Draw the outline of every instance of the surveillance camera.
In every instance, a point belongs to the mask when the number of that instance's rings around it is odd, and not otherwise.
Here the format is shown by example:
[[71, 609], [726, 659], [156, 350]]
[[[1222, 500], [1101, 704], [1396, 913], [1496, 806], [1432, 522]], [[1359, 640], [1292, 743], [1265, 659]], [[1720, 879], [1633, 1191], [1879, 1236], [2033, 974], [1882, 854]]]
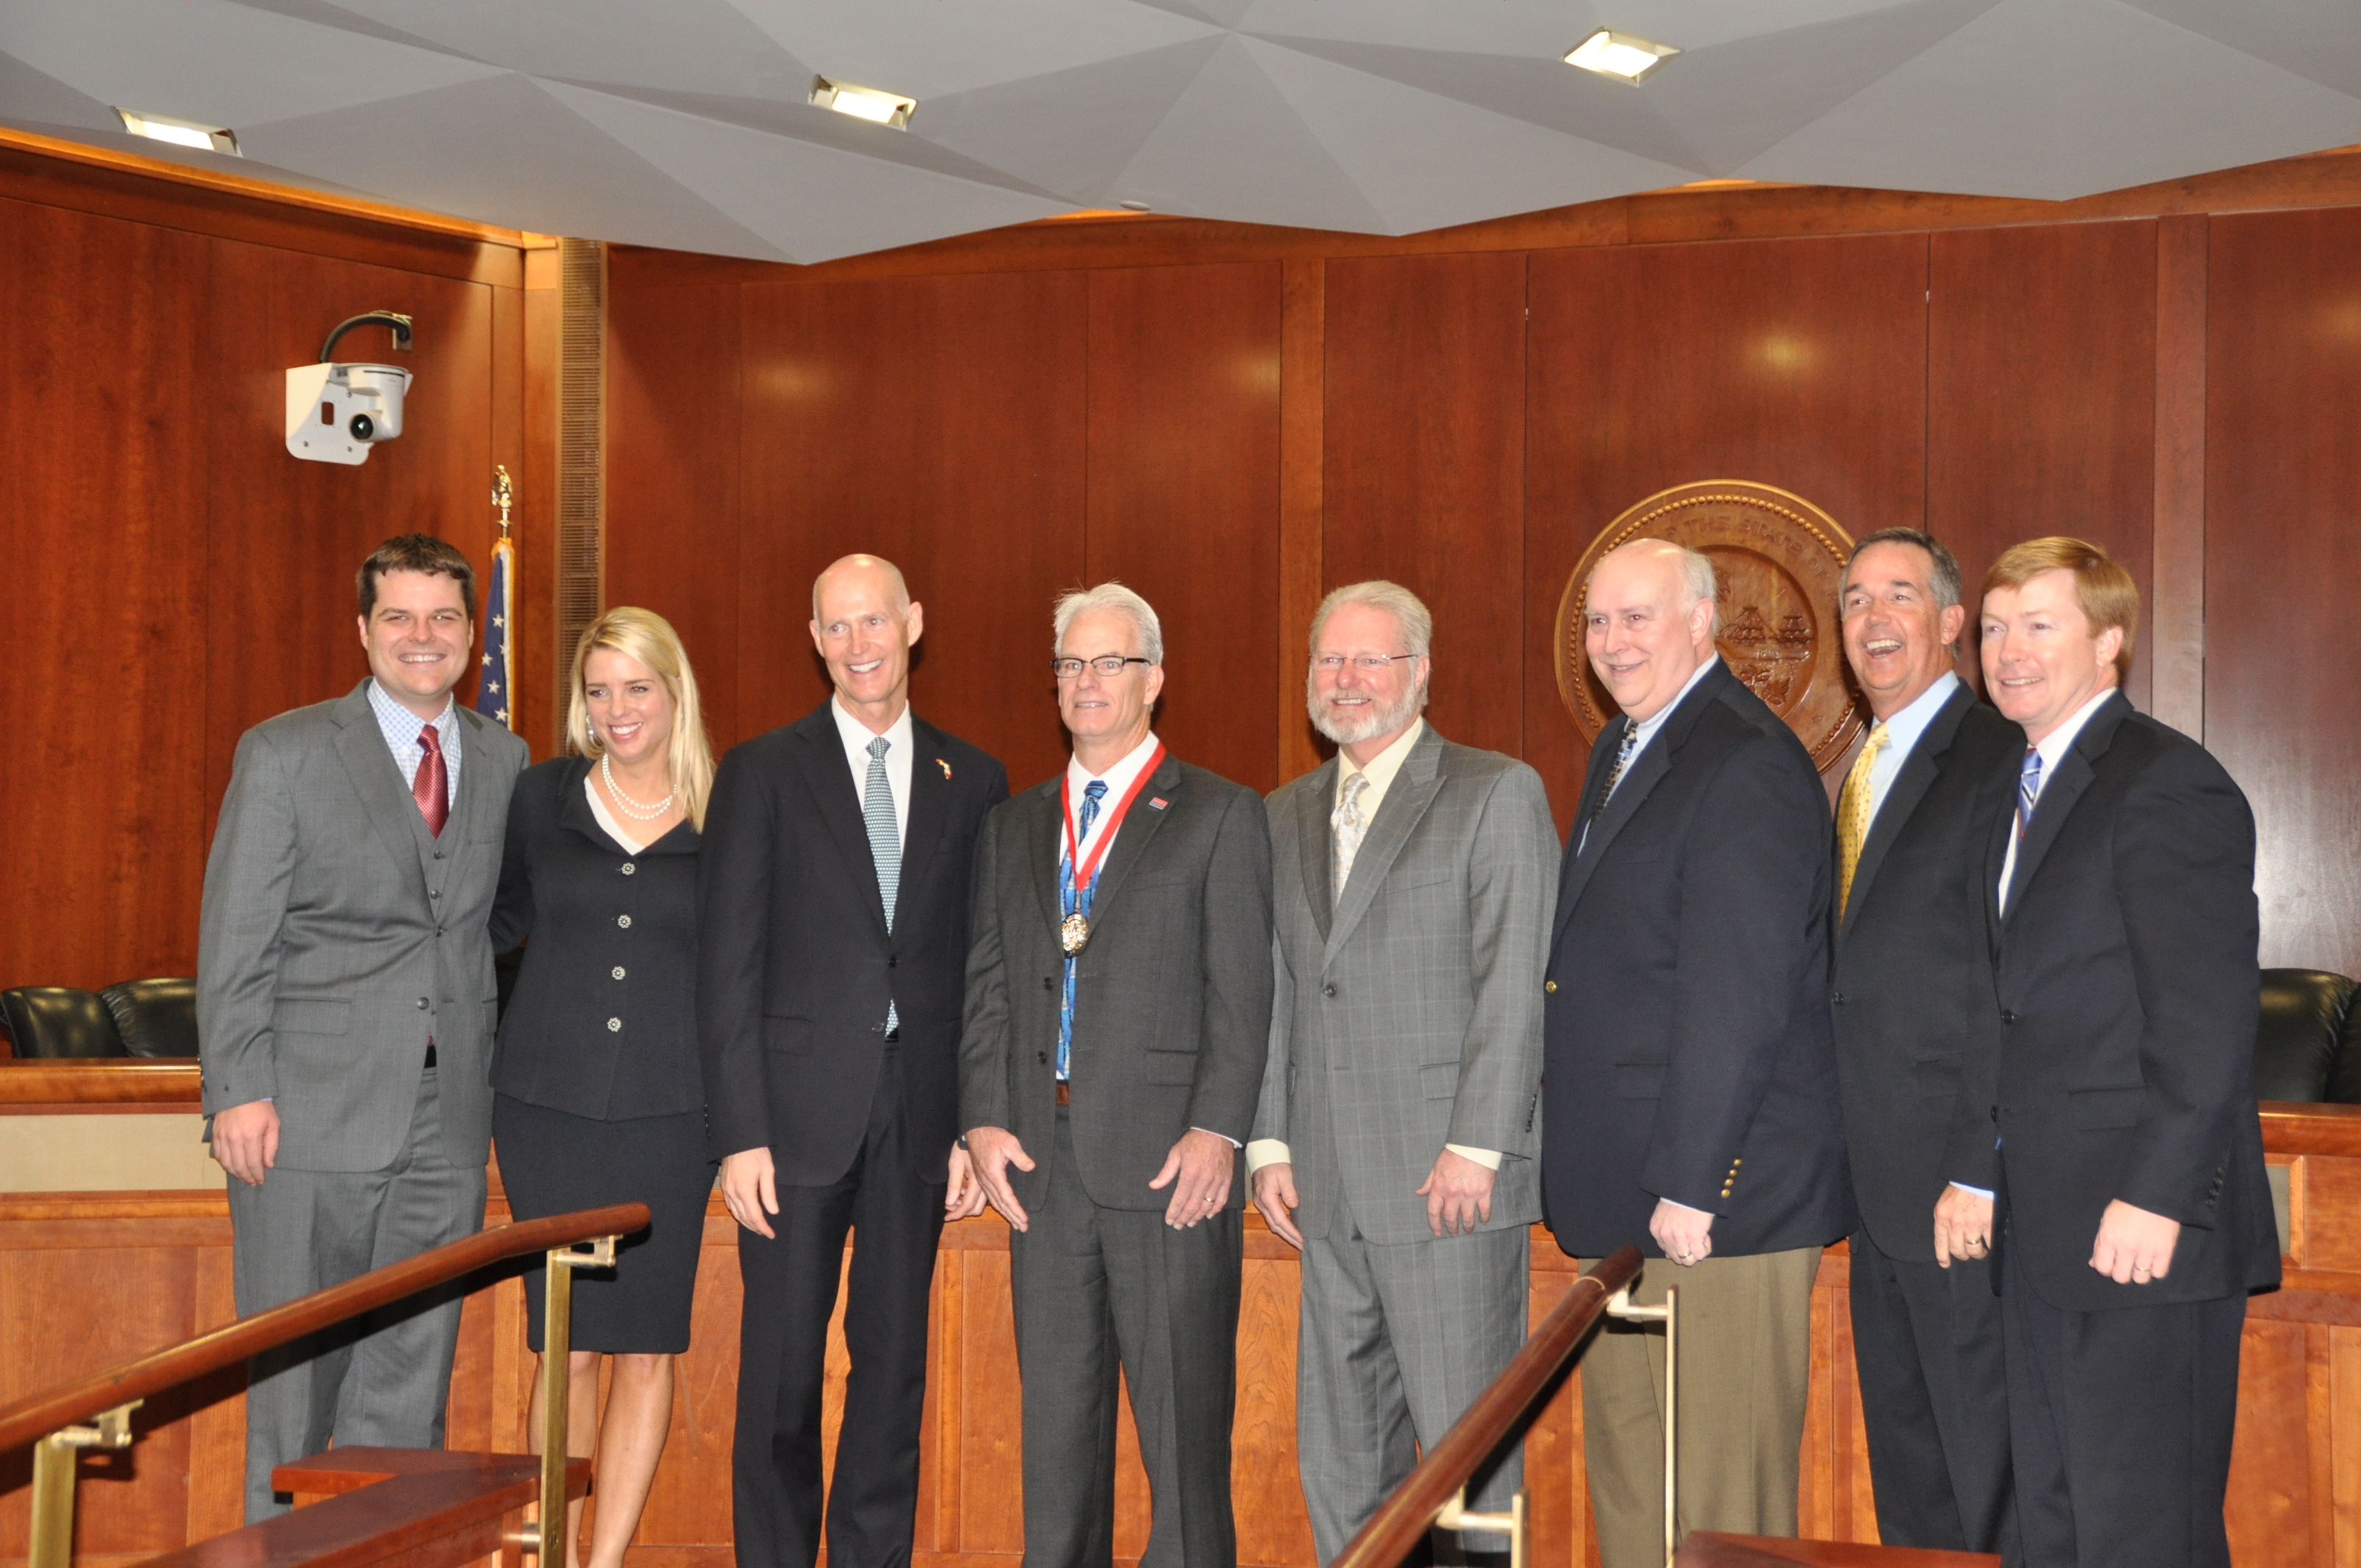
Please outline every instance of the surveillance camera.
[[286, 371], [286, 445], [296, 458], [356, 466], [366, 461], [371, 444], [397, 438], [401, 433], [404, 396], [412, 373], [385, 365], [323, 362]]

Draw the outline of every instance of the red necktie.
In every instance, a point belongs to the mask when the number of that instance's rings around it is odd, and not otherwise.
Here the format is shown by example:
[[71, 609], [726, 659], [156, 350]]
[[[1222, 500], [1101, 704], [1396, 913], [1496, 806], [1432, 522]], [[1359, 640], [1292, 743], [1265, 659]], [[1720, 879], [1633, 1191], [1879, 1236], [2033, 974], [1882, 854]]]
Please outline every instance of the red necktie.
[[437, 729], [431, 724], [422, 729], [419, 737], [423, 754], [413, 776], [412, 793], [431, 834], [439, 838], [448, 816], [448, 795], [445, 760]]

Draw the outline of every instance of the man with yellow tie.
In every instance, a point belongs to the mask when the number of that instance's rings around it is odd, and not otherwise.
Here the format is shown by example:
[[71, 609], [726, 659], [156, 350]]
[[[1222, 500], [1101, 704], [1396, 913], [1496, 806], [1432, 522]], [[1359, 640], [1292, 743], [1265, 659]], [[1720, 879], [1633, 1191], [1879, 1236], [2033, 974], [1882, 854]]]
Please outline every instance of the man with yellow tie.
[[1831, 1002], [1842, 1106], [1860, 1223], [1850, 1238], [1852, 1324], [1881, 1540], [1887, 1545], [2017, 1555], [1999, 1303], [1993, 1290], [1989, 1236], [1945, 1268], [1935, 1255], [1933, 1212], [1949, 1173], [1994, 1170], [1992, 1126], [1961, 1114], [1963, 1107], [1989, 1106], [1998, 1058], [1990, 949], [1984, 932], [1984, 848], [2009, 805], [2025, 733], [1976, 696], [1952, 668], [1965, 617], [1957, 563], [1942, 543], [1920, 530], [1894, 528], [1867, 535], [1853, 551], [1839, 594], [1845, 653], [1876, 720], [1839, 796]]

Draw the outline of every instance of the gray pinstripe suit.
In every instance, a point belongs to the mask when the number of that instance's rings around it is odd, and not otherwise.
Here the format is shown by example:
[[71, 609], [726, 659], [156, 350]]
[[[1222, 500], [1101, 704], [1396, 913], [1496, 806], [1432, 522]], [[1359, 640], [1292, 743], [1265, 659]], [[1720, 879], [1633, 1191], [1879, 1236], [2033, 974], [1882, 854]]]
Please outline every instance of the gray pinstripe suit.
[[[1537, 1102], [1542, 1055], [1542, 980], [1560, 850], [1542, 780], [1517, 760], [1446, 742], [1430, 726], [1413, 742], [1367, 830], [1341, 897], [1331, 910], [1331, 817], [1339, 764], [1335, 760], [1273, 794], [1268, 802], [1274, 853], [1276, 993], [1270, 1049], [1253, 1135], [1288, 1144], [1305, 1245], [1299, 1356], [1299, 1461], [1320, 1558], [1330, 1561], [1414, 1463], [1413, 1441], [1431, 1446], [1515, 1353], [1525, 1332], [1527, 1227], [1539, 1217]], [[1418, 1191], [1446, 1143], [1502, 1154], [1490, 1219], [1476, 1234], [1436, 1238]], [[1521, 1456], [1512, 1451], [1477, 1497], [1481, 1506], [1503, 1506], [1521, 1478]]]

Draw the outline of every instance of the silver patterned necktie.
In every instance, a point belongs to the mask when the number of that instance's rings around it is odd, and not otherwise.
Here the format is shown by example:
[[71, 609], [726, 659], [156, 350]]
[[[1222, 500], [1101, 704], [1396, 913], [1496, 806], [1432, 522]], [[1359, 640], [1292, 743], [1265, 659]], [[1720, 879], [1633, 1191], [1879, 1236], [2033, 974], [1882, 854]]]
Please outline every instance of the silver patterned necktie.
[[1587, 846], [1587, 836], [1593, 825], [1601, 817], [1637, 749], [1639, 725], [1627, 722], [1627, 727], [1621, 738], [1602, 793], [1589, 817], [1583, 822], [1576, 850], [1578, 856]]
[[1368, 825], [1360, 801], [1369, 783], [1365, 773], [1356, 770], [1345, 781], [1341, 798], [1331, 816], [1334, 842], [1332, 889], [1332, 903], [1340, 899]]
[[[867, 748], [870, 759], [864, 784], [863, 815], [886, 926], [891, 933], [895, 914], [902, 852], [894, 799], [884, 760], [891, 741], [883, 736], [873, 739]], [[889, 1036], [898, 1027], [897, 1010], [891, 1001], [884, 1028]]]

